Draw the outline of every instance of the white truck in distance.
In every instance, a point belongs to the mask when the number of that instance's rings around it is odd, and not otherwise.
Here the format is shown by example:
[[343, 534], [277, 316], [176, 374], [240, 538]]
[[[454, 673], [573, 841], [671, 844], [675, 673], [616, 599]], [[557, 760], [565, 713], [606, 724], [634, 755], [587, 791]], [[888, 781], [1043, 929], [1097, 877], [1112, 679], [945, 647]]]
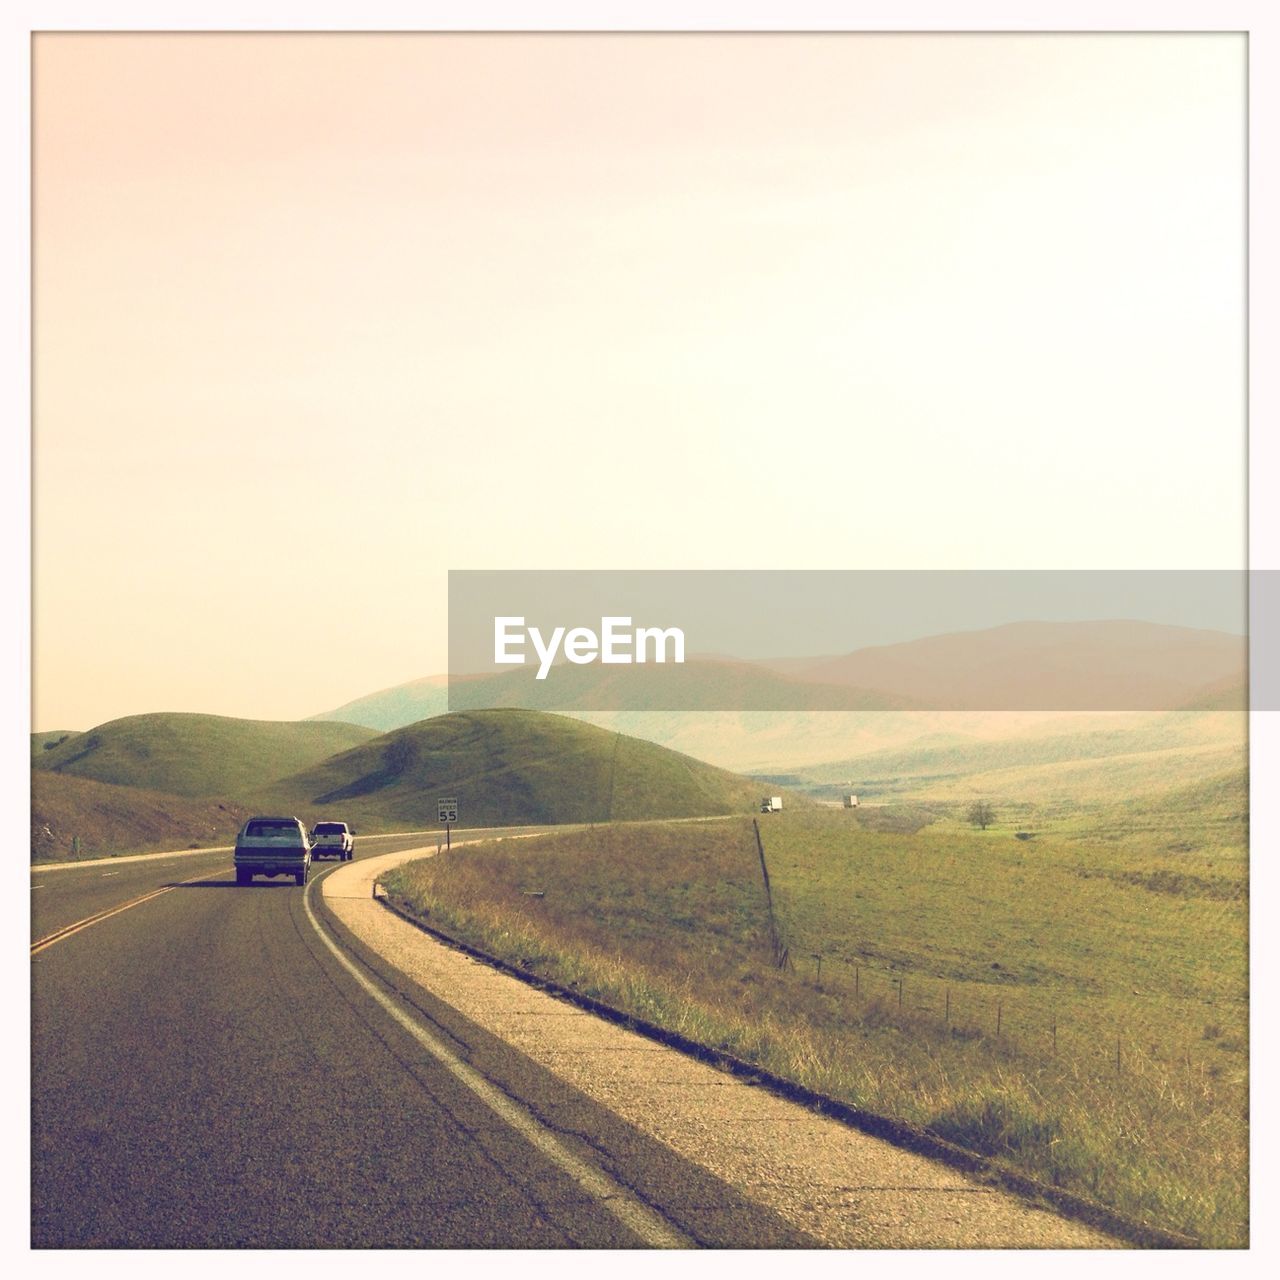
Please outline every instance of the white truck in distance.
[[331, 855], [337, 855], [341, 861], [350, 861], [353, 857], [354, 845], [353, 834], [345, 822], [325, 821], [316, 824], [311, 833], [312, 853], [315, 858]]
[[760, 808], [760, 813], [780, 812], [782, 809], [782, 796], [775, 796], [769, 797], [767, 796], [762, 798]]

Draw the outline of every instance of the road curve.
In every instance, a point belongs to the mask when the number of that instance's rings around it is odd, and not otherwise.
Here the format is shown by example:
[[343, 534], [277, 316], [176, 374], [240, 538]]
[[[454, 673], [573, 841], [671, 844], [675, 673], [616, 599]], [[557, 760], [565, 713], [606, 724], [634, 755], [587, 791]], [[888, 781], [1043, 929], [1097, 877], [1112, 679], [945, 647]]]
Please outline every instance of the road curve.
[[[781, 1247], [815, 1243], [776, 1215], [623, 1122], [514, 1050], [455, 1017], [435, 1022], [428, 997], [410, 998], [335, 950], [312, 922], [304, 891], [282, 880], [236, 887], [225, 851], [32, 874], [32, 1243], [34, 1247], [651, 1247], [657, 1244]], [[467, 1071], [519, 1097], [508, 1115], [467, 1078]], [[357, 842], [357, 858], [422, 843], [417, 837]], [[424, 1050], [422, 1033], [440, 1039], [465, 1071]], [[400, 1012], [371, 997], [372, 981]]]

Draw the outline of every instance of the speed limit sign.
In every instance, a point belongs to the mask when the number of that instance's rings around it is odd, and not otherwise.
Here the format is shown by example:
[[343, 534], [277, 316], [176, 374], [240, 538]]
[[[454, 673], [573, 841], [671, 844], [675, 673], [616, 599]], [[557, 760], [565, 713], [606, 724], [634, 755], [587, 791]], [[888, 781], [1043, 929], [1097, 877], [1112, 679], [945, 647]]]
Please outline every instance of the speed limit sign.
[[438, 822], [442, 824], [455, 824], [458, 820], [457, 813], [458, 807], [456, 798], [439, 798], [438, 803]]

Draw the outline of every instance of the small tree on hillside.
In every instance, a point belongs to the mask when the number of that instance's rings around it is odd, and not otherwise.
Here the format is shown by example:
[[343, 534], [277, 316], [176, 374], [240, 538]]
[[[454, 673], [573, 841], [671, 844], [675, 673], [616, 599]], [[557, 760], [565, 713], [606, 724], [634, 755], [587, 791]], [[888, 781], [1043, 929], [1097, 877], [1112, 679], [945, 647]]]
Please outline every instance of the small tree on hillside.
[[995, 821], [995, 812], [993, 806], [985, 800], [974, 801], [968, 811], [968, 819], [971, 824], [985, 830]]

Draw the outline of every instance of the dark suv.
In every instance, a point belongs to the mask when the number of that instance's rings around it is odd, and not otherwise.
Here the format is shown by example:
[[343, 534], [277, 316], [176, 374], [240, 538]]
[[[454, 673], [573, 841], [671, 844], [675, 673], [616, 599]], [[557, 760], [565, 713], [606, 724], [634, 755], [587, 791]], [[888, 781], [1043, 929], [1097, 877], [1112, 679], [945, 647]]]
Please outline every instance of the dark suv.
[[280, 875], [293, 875], [299, 887], [306, 884], [311, 864], [312, 851], [305, 825], [295, 817], [255, 817], [248, 820], [238, 834], [233, 858], [237, 884], [249, 884], [255, 875], [274, 877]]

